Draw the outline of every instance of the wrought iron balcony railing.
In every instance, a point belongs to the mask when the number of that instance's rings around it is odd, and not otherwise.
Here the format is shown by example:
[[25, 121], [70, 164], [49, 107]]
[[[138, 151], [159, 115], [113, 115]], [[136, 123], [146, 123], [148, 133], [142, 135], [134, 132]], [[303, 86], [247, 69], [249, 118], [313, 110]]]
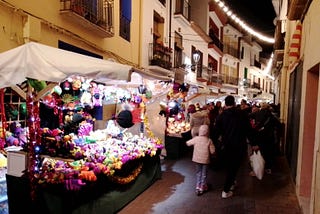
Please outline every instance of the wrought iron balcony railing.
[[220, 40], [215, 34], [209, 33], [209, 35], [212, 40], [213, 41], [209, 43], [209, 47], [212, 45], [214, 45], [220, 49], [222, 52], [223, 50], [223, 44]]
[[252, 63], [251, 61], [251, 66], [257, 67], [257, 68], [261, 69], [261, 63], [259, 61], [255, 60], [254, 59]]
[[224, 54], [228, 54], [236, 58], [239, 58], [238, 49], [233, 47], [233, 46], [227, 44], [223, 44], [223, 52]]
[[114, 1], [96, 0], [90, 0], [92, 1], [84, 0], [60, 0], [60, 14], [66, 17], [81, 26], [85, 27], [92, 32], [98, 33], [104, 37], [110, 37], [114, 35], [113, 16]]
[[190, 15], [191, 7], [188, 2], [189, 1], [183, 0], [176, 0], [175, 14], [177, 15], [181, 15], [187, 19], [189, 22], [190, 20]]
[[150, 43], [149, 46], [149, 65], [154, 65], [159, 66], [166, 69], [170, 70], [172, 67], [171, 56], [172, 50], [168, 47], [161, 45], [163, 44], [155, 43]]
[[251, 88], [259, 89], [260, 91], [261, 88], [259, 83], [253, 82], [255, 83], [251, 84]]

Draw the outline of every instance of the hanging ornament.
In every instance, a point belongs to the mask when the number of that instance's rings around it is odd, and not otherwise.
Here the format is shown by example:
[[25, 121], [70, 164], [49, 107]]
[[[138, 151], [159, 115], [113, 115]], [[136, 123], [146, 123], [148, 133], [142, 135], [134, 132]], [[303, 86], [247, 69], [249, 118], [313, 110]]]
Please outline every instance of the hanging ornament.
[[145, 95], [147, 99], [151, 99], [152, 97], [152, 91], [148, 90], [147, 90], [145, 94]]
[[173, 93], [175, 94], [179, 92], [180, 88], [180, 84], [176, 82], [174, 82], [173, 87]]
[[27, 80], [29, 85], [32, 87], [38, 92], [47, 87], [47, 85], [45, 81], [41, 81], [34, 79], [28, 78], [28, 80]]
[[188, 92], [188, 87], [189, 87], [187, 83], [184, 83], [180, 85], [179, 91], [182, 92]]
[[134, 101], [136, 104], [140, 104], [142, 102], [142, 98], [140, 96], [136, 95], [134, 97]]
[[63, 90], [68, 91], [71, 89], [71, 83], [69, 81], [65, 81], [64, 83], [63, 81], [62, 88]]
[[139, 87], [138, 85], [138, 92], [141, 94], [145, 94], [147, 89], [144, 85], [140, 85]]
[[81, 88], [81, 84], [82, 84], [80, 80], [78, 79], [76, 79], [72, 81], [72, 89], [75, 91], [80, 89]]
[[62, 92], [62, 88], [61, 87], [57, 85], [57, 86], [54, 87], [53, 92], [59, 95], [61, 95]]

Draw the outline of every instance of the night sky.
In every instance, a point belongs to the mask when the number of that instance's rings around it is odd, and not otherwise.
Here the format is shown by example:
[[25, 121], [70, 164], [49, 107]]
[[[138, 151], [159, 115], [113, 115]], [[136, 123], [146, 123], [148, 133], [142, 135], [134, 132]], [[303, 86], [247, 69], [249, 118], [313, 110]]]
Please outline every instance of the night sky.
[[[274, 37], [275, 26], [273, 22], [276, 16], [272, 3], [272, 0], [224, 0], [227, 6], [240, 18], [252, 28], [265, 35], [269, 37]], [[267, 53], [268, 52], [272, 51], [272, 45], [268, 44], [261, 44]]]

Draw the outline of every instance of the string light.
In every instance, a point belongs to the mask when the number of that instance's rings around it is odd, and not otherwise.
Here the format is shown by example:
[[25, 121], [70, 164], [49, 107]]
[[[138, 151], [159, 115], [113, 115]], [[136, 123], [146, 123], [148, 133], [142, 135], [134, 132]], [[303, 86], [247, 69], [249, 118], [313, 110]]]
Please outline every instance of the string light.
[[265, 42], [270, 43], [274, 43], [275, 41], [275, 39], [270, 37], [268, 37], [256, 31], [252, 28], [250, 27], [228, 8], [225, 4], [225, 3], [219, 0], [215, 0], [215, 1], [220, 8], [221, 8], [224, 13], [238, 24], [241, 25], [239, 26], [253, 36]]

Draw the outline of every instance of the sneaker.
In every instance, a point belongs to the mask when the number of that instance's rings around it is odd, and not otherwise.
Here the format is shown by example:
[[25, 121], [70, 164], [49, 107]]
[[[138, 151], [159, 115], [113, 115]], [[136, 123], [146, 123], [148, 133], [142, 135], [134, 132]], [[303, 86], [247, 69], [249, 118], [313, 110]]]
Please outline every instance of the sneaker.
[[199, 196], [203, 194], [203, 191], [199, 189], [196, 190], [196, 195]]
[[233, 192], [232, 191], [226, 192], [222, 191], [222, 196], [221, 197], [225, 199], [226, 198], [232, 197], [233, 196]]

